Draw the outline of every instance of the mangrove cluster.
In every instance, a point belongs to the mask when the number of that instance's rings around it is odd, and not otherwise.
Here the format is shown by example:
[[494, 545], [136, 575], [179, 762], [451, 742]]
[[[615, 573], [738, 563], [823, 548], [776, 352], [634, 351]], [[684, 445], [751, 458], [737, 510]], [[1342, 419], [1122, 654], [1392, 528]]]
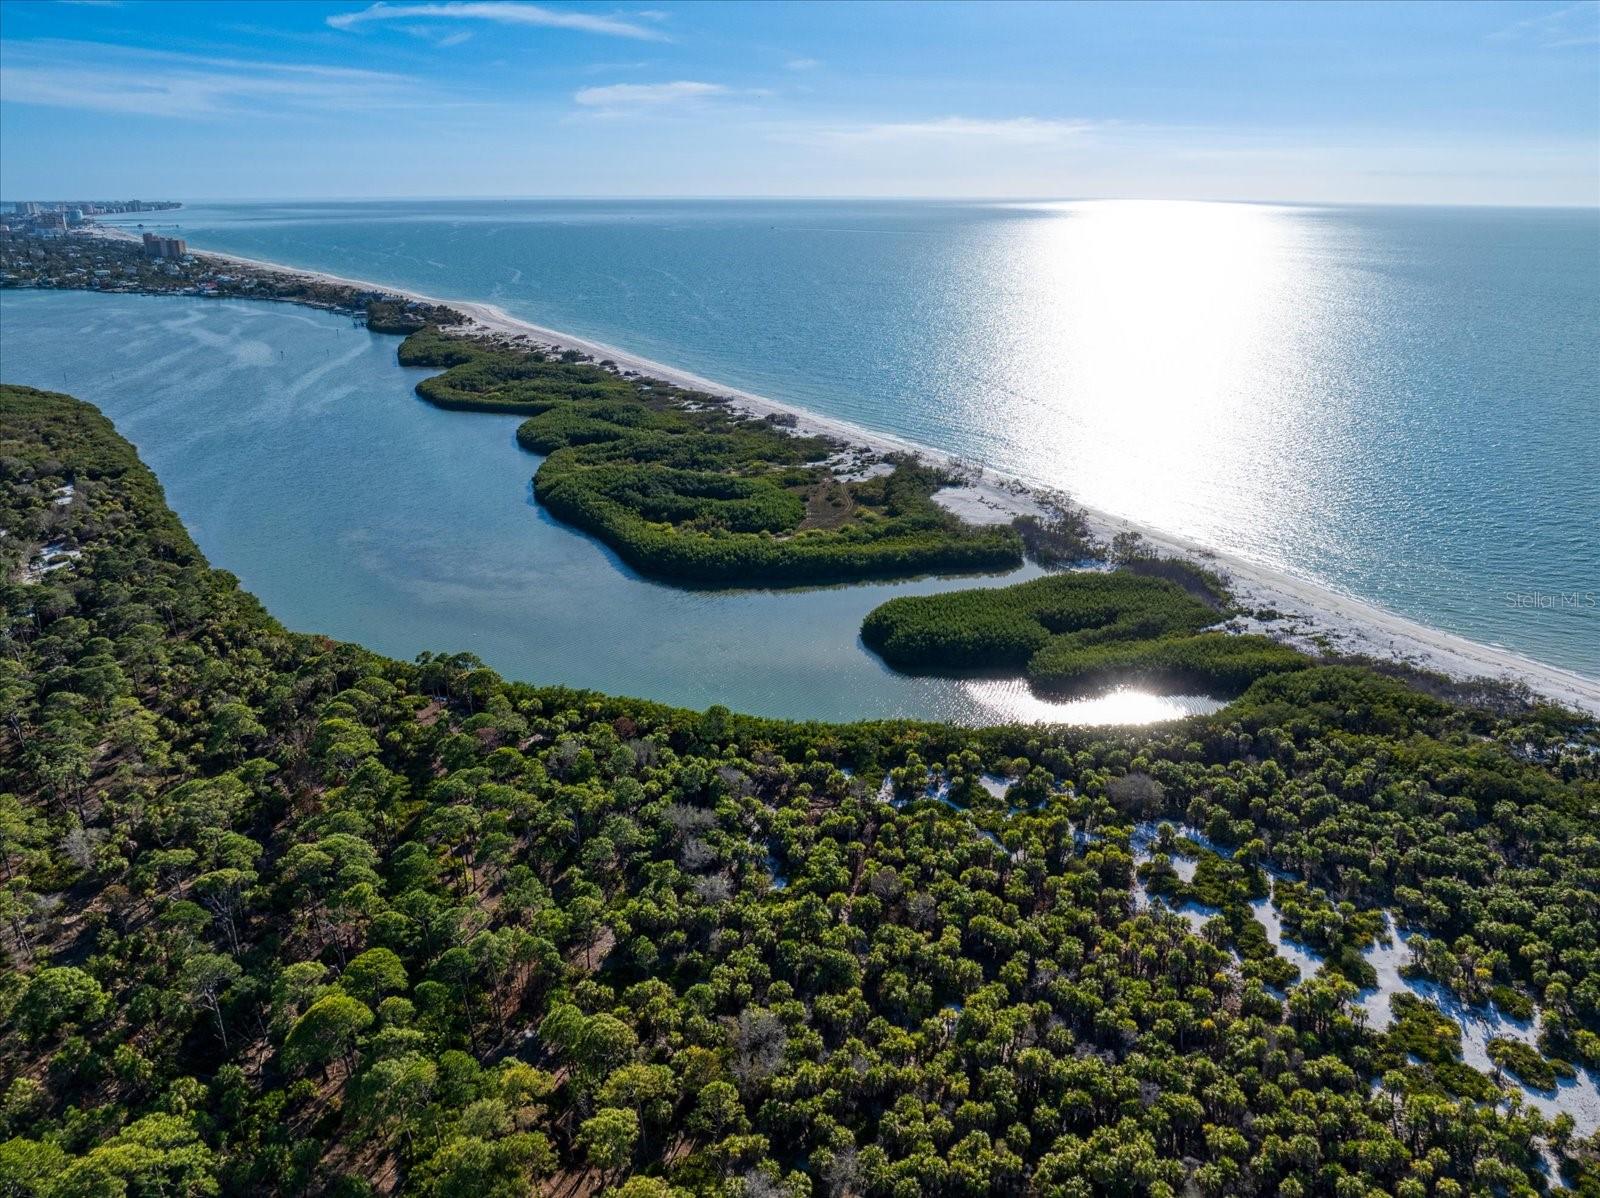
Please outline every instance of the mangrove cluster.
[[889, 600], [869, 613], [862, 626], [862, 640], [894, 667], [916, 673], [971, 672], [1025, 676], [1035, 691], [1052, 695], [1079, 695], [1117, 684], [1136, 684], [1163, 691], [1237, 695], [1263, 675], [1307, 667], [1309, 658], [1266, 637], [1207, 630], [1223, 618], [1209, 595], [1203, 599], [1177, 581], [1125, 568], [1109, 572], [1093, 571], [1057, 574], [1005, 587], [972, 589]]
[[946, 473], [911, 459], [894, 461], [891, 472], [845, 480], [832, 467], [841, 447], [826, 439], [793, 435], [778, 423], [734, 413], [720, 397], [620, 373], [570, 352], [562, 354], [454, 337], [429, 329], [408, 337], [399, 350], [402, 364], [445, 368], [417, 386], [420, 396], [439, 406], [456, 410], [510, 412], [530, 417], [517, 431], [521, 446], [545, 457], [534, 478], [535, 497], [556, 516], [596, 536], [642, 573], [700, 584], [789, 584], [917, 574], [1001, 571], [1022, 564], [1022, 539], [1013, 529], [970, 527], [932, 502], [933, 493], [952, 480]]
[[[1600, 734], [1572, 715], [1538, 707], [1500, 715], [1452, 705], [1361, 669], [1315, 666], [1262, 678], [1221, 714], [1147, 732], [781, 723], [504, 681], [469, 655], [424, 655], [410, 664], [281, 627], [227, 573], [209, 568], [131, 448], [92, 407], [59, 394], [0, 388], [0, 948], [0, 1192], [22, 1198], [401, 1193], [469, 1198], [581, 1193], [633, 1198], [1325, 1195], [1334, 1198], [1535, 1195], [1562, 1184], [1595, 1193], [1599, 1144], [1522, 1103], [1519, 1086], [1600, 1064]], [[1412, 967], [1471, 1000], [1541, 1015], [1539, 1045], [1498, 1046], [1492, 1073], [1463, 1064], [1455, 1024], [1425, 1000], [1399, 995], [1389, 1029], [1375, 1032], [1358, 1008], [1359, 954], [1388, 913], [1415, 931]], [[1182, 821], [1200, 865], [1186, 882], [1159, 859], [1140, 867], [1153, 893], [1187, 891], [1222, 910], [1199, 934], [1170, 909], [1135, 901], [1135, 828]], [[1270, 891], [1301, 939], [1327, 949], [1327, 965], [1305, 978], [1267, 949], [1247, 903]], [[41, 575], [26, 567], [45, 542], [77, 555]], [[1176, 596], [1151, 590], [1147, 618], [1183, 609]]]

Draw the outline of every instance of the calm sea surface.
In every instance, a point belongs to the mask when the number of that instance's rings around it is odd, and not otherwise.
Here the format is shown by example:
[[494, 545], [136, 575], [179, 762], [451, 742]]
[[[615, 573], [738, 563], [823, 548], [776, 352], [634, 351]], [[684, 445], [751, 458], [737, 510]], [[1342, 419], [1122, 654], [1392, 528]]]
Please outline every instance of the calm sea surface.
[[886, 597], [971, 585], [971, 579], [786, 591], [688, 591], [644, 580], [596, 541], [554, 521], [532, 500], [530, 479], [540, 460], [516, 446], [518, 418], [439, 411], [412, 394], [421, 372], [396, 365], [397, 338], [377, 336], [332, 315], [278, 304], [39, 291], [0, 291], [0, 378], [71, 393], [100, 405], [163, 480], [170, 501], [214, 564], [232, 571], [288, 626], [353, 640], [406, 659], [423, 650], [471, 650], [511, 677], [637, 695], [697, 708], [720, 702], [736, 710], [798, 718], [845, 719], [903, 715], [976, 723], [1055, 718], [1086, 722], [1143, 722], [1213, 708], [1214, 702], [1124, 692], [1071, 704], [1041, 703], [1020, 684], [911, 678], [892, 672], [858, 643], [859, 624]]
[[1600, 216], [1591, 211], [1289, 208], [1231, 204], [1116, 202], [1029, 204], [695, 201], [454, 201], [193, 206], [174, 215], [190, 243], [459, 298], [489, 300], [539, 323], [604, 340], [709, 377], [931, 444], [1066, 490], [1088, 504], [1311, 578], [1434, 625], [1600, 676]]

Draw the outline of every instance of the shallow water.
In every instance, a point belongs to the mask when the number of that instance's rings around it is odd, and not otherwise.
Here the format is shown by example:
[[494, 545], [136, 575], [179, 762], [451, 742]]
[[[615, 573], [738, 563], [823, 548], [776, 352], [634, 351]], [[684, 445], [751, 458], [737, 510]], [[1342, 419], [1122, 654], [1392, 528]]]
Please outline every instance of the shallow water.
[[1217, 708], [1215, 701], [1127, 692], [1063, 705], [1037, 700], [1019, 683], [915, 678], [892, 672], [858, 642], [865, 613], [888, 597], [974, 585], [970, 578], [782, 591], [687, 590], [644, 580], [595, 540], [553, 520], [531, 497], [531, 477], [540, 460], [514, 444], [517, 417], [439, 411], [414, 397], [415, 382], [427, 373], [396, 365], [397, 338], [375, 335], [331, 314], [280, 304], [39, 291], [0, 291], [0, 360], [4, 381], [67, 391], [101, 406], [162, 479], [171, 503], [215, 565], [232, 571], [289, 627], [349, 639], [407, 660], [423, 650], [472, 651], [510, 677], [636, 695], [695, 708], [720, 703], [741, 712], [821, 720], [905, 716], [975, 723], [1056, 719], [1087, 723], [1149, 722]]
[[492, 301], [523, 317], [1071, 490], [1082, 502], [1341, 589], [1436, 626], [1600, 677], [1600, 383], [1594, 331], [1600, 327], [1600, 214], [1592, 210], [1295, 207], [1179, 202], [998, 203], [775, 201], [443, 201], [198, 205], [172, 215], [192, 244], [365, 278], [448, 297]]

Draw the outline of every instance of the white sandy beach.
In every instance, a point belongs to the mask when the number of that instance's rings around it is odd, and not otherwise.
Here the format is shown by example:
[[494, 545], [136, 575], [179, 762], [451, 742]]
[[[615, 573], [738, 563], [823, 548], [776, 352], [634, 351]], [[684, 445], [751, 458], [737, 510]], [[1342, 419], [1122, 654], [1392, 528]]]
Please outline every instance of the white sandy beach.
[[[1600, 680], [1536, 661], [1515, 652], [1439, 630], [1315, 582], [1091, 509], [1088, 514], [1092, 531], [1104, 540], [1122, 531], [1138, 532], [1155, 549], [1194, 559], [1227, 577], [1246, 610], [1273, 609], [1283, 617], [1266, 625], [1247, 620], [1249, 627], [1316, 654], [1325, 646], [1335, 652], [1398, 661], [1460, 679], [1487, 677], [1521, 683], [1550, 700], [1600, 716]], [[1015, 515], [1039, 512], [1038, 485], [991, 469], [979, 470], [955, 455], [759, 395], [735, 389], [613, 346], [546, 328], [510, 315], [496, 305], [426, 296], [405, 289], [211, 251], [196, 251], [196, 256], [448, 306], [469, 317], [471, 331], [523, 339], [543, 347], [574, 350], [626, 370], [727, 398], [734, 407], [756, 416], [793, 415], [799, 432], [832, 437], [878, 454], [914, 452], [929, 461], [956, 467], [973, 476], [969, 484], [942, 492], [936, 499], [950, 510], [975, 523], [1009, 522]], [[103, 234], [128, 237], [132, 234], [100, 226]]]

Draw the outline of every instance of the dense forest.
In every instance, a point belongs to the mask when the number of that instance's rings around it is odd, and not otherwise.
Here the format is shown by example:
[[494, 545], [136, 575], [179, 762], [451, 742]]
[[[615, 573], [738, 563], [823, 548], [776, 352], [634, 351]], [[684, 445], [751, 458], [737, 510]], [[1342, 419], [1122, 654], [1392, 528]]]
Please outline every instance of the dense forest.
[[[131, 448], [95, 409], [63, 395], [0, 388], [0, 552], [6, 653], [0, 659], [0, 1193], [26, 1198], [271, 1194], [866, 1196], [1530, 1195], [1563, 1185], [1600, 1193], [1599, 1143], [1524, 1104], [1515, 1076], [1538, 1084], [1600, 1061], [1600, 734], [1574, 716], [1540, 706], [1496, 713], [1449, 703], [1363, 669], [1314, 665], [1261, 678], [1220, 714], [1149, 731], [781, 723], [504, 681], [469, 655], [425, 654], [409, 664], [279, 626], [227, 573], [209, 568]], [[1462, 1062], [1456, 1025], [1429, 1002], [1402, 993], [1382, 1032], [1357, 1007], [1362, 945], [1383, 933], [1385, 912], [1414, 932], [1410, 966], [1467, 1000], [1543, 1016], [1537, 1048], [1506, 1040], [1487, 1073]], [[1262, 896], [1328, 964], [1305, 977], [1266, 947], [1248, 900]], [[1200, 930], [1136, 889], [1218, 908]], [[1150, 859], [1137, 862], [1139, 829], [1162, 823]], [[1186, 879], [1166, 854], [1176, 843], [1198, 861]]]
[[536, 498], [554, 515], [602, 539], [641, 572], [697, 583], [799, 583], [938, 572], [1001, 571], [1022, 564], [1023, 538], [1011, 528], [977, 528], [965, 524], [932, 501], [933, 493], [952, 480], [947, 473], [908, 458], [889, 463], [889, 473], [835, 469], [844, 447], [825, 439], [794, 435], [778, 424], [737, 414], [721, 398], [645, 378], [627, 377], [572, 352], [556, 355], [525, 347], [464, 339], [429, 328], [408, 337], [398, 351], [402, 365], [445, 368], [416, 387], [419, 395], [436, 405], [457, 410], [514, 412], [530, 416], [517, 433], [521, 446], [545, 457], [534, 478]]
[[973, 671], [1026, 677], [1034, 691], [1055, 695], [1080, 695], [1118, 684], [1136, 684], [1167, 692], [1195, 691], [1222, 696], [1236, 695], [1267, 674], [1304, 668], [1311, 659], [1266, 637], [1207, 630], [1225, 617], [1219, 599], [1192, 582], [1190, 587], [1126, 567], [1114, 571], [1057, 574], [1005, 587], [980, 588], [888, 600], [868, 614], [862, 626], [862, 640], [893, 666], [910, 672]]

